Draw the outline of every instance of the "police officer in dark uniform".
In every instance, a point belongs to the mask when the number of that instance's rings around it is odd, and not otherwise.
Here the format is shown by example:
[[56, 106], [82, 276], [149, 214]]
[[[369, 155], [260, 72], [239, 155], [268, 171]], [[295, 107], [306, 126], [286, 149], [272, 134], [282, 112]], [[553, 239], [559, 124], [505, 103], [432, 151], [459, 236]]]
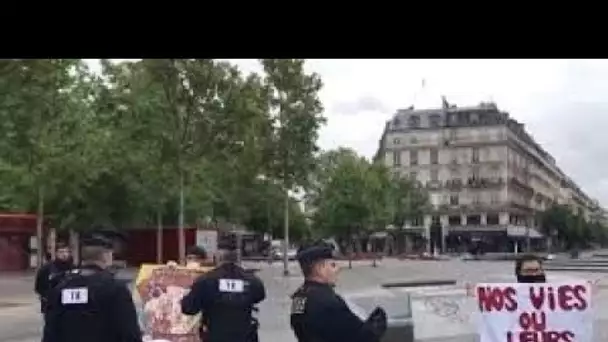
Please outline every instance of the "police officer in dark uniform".
[[334, 290], [338, 269], [333, 257], [333, 248], [325, 244], [304, 248], [297, 256], [305, 278], [305, 282], [292, 296], [292, 303], [290, 320], [292, 328], [299, 342], [378, 342], [386, 330], [387, 322], [386, 314], [382, 308], [376, 308], [365, 322], [352, 313], [344, 301]]
[[238, 265], [236, 252], [230, 249], [231, 246], [222, 246], [220, 253], [220, 264], [214, 269], [206, 273], [197, 279], [192, 286], [191, 290], [182, 300], [181, 304], [183, 313], [187, 315], [195, 315], [202, 311], [203, 317], [202, 326], [205, 326], [207, 330], [202, 339], [206, 342], [249, 342], [257, 340], [257, 325], [252, 315], [255, 305], [265, 299], [265, 289], [261, 280]]
[[49, 293], [49, 304], [42, 342], [142, 342], [142, 336], [139, 326], [135, 307], [130, 292], [124, 284], [114, 279], [113, 274], [106, 269], [112, 264], [112, 241], [100, 236], [92, 236], [83, 241], [81, 255], [81, 266], [69, 272], [67, 276]]
[[35, 291], [39, 297], [41, 305], [41, 313], [45, 313], [48, 300], [48, 294], [51, 289], [58, 284], [67, 272], [74, 268], [74, 266], [69, 246], [63, 243], [57, 243], [55, 250], [55, 259], [42, 266], [37, 272], [34, 285]]

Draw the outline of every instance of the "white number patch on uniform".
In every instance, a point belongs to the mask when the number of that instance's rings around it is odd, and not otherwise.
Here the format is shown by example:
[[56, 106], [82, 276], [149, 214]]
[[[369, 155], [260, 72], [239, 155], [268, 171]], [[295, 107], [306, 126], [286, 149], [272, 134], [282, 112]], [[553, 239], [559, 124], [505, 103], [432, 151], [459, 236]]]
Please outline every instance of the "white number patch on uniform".
[[294, 297], [292, 300], [291, 310], [291, 314], [304, 314], [306, 305], [306, 297]]
[[219, 279], [219, 291], [221, 292], [240, 293], [244, 292], [244, 281], [239, 279]]
[[88, 288], [72, 288], [70, 289], [63, 289], [61, 293], [61, 303], [69, 305], [70, 304], [88, 304]]

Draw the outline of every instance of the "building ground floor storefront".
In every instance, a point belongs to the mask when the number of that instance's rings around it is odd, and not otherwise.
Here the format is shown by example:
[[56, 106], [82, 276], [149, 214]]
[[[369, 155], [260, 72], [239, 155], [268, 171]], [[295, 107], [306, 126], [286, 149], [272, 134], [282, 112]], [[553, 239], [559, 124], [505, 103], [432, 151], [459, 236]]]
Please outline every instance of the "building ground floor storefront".
[[492, 252], [511, 253], [516, 253], [527, 250], [540, 250], [545, 248], [546, 238], [535, 228], [537, 224], [533, 215], [521, 210], [513, 210], [511, 211], [471, 213], [453, 213], [441, 215], [426, 215], [424, 219], [424, 229], [429, 241], [427, 248], [429, 252], [450, 253], [488, 253]]
[[496, 230], [482, 230], [477, 227], [459, 227], [459, 230], [448, 231], [444, 239], [445, 243], [443, 251], [447, 253], [471, 253], [475, 254], [490, 253], [516, 253], [527, 250], [529, 245], [530, 250], [544, 250], [545, 240], [534, 228], [529, 228], [529, 238], [525, 234], [517, 234], [521, 231], [527, 231], [526, 227], [506, 226], [491, 227]]

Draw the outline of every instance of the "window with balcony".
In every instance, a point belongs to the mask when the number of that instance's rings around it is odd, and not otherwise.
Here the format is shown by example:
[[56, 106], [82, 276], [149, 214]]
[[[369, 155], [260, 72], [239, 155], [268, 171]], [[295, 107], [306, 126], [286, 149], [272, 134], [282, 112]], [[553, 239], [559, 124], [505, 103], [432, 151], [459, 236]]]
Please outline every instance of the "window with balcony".
[[458, 194], [454, 194], [450, 195], [450, 205], [459, 205], [459, 198]]
[[418, 178], [417, 172], [413, 171], [409, 173], [409, 176], [410, 180], [411, 180], [415, 182], [417, 181], [417, 176]]
[[416, 150], [410, 150], [410, 164], [411, 166], [415, 166], [418, 165], [418, 151]]
[[480, 167], [478, 166], [473, 166], [471, 170], [471, 178], [477, 180], [481, 179], [480, 178]]
[[401, 166], [401, 152], [399, 151], [394, 151], [393, 154], [393, 165], [396, 166]]
[[438, 164], [439, 154], [437, 149], [431, 149], [430, 152], [430, 160], [431, 164]]
[[438, 181], [439, 179], [439, 170], [435, 169], [431, 169], [430, 173], [430, 177], [431, 181]]

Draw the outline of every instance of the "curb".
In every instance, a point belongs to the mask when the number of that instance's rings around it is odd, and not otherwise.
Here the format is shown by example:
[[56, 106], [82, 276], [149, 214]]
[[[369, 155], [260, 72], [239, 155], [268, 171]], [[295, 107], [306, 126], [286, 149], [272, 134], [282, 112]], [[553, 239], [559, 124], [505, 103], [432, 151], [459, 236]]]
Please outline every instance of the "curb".
[[382, 288], [405, 288], [414, 287], [437, 286], [448, 286], [457, 284], [457, 280], [421, 280], [417, 281], [406, 281], [398, 282], [400, 281], [394, 282], [380, 284]]

